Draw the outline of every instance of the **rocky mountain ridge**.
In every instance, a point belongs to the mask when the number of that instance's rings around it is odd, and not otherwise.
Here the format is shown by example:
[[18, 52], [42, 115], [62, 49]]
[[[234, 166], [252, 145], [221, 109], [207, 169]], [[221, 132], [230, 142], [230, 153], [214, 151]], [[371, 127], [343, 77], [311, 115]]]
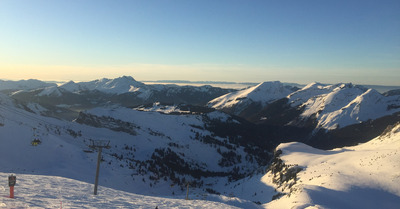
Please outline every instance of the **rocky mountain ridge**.
[[[320, 148], [332, 148], [336, 146], [350, 145], [371, 139], [381, 132], [388, 125], [399, 118], [400, 104], [400, 97], [395, 90], [382, 94], [372, 89], [349, 83], [342, 83], [330, 85], [314, 82], [300, 89], [296, 87], [288, 86], [278, 81], [264, 82], [258, 85], [241, 90], [224, 89], [207, 86], [196, 87], [192, 86], [162, 85], [147, 85], [127, 76], [113, 79], [101, 79], [88, 82], [69, 82], [59, 86], [49, 86], [36, 89], [19, 89], [10, 90], [0, 86], [3, 91], [12, 97], [27, 110], [49, 116], [70, 120], [76, 119], [82, 111], [98, 107], [107, 107], [120, 106], [143, 111], [156, 111], [171, 114], [181, 114], [186, 111], [201, 113], [211, 112], [215, 109], [243, 118], [253, 123], [254, 129], [259, 138], [263, 138], [266, 143], [285, 142], [294, 137], [298, 140]], [[322, 138], [331, 138], [333, 135], [336, 139], [327, 145], [323, 144], [329, 140], [318, 140]], [[184, 110], [173, 110], [178, 106]], [[373, 121], [379, 121], [378, 125]], [[160, 104], [158, 108], [156, 104]], [[165, 108], [169, 108], [168, 112]]]
[[[356, 85], [341, 83], [332, 85], [328, 85], [317, 83], [312, 83], [298, 90], [283, 87], [282, 83], [273, 82], [261, 84], [255, 87], [227, 94], [220, 97], [209, 102], [207, 106], [232, 114], [245, 118], [255, 123], [268, 123], [272, 124], [279, 120], [282, 125], [287, 125], [303, 127], [309, 127], [317, 130], [322, 129], [327, 130], [331, 130], [376, 119], [385, 116], [393, 114], [400, 111], [400, 95], [392, 93], [386, 94], [381, 94], [375, 90]], [[266, 91], [261, 86], [269, 86]], [[262, 99], [254, 99], [256, 95]], [[278, 86], [280, 90], [276, 90]]]
[[0, 86], [3, 92], [8, 94], [22, 104], [26, 106], [30, 103], [36, 103], [48, 110], [47, 114], [57, 117], [71, 120], [77, 117], [80, 111], [86, 110], [100, 106], [105, 106], [115, 104], [127, 107], [136, 107], [142, 105], [152, 104], [158, 102], [169, 104], [181, 104], [181, 103], [193, 105], [202, 106], [212, 99], [219, 96], [234, 91], [231, 89], [225, 89], [209, 86], [202, 86], [198, 87], [190, 86], [166, 85], [149, 85], [139, 82], [128, 76], [124, 76], [113, 79], [101, 79], [88, 82], [80, 82], [76, 83], [72, 81], [59, 86], [54, 85], [46, 86], [42, 86], [38, 88], [33, 87], [28, 89], [10, 89], [6, 86]]

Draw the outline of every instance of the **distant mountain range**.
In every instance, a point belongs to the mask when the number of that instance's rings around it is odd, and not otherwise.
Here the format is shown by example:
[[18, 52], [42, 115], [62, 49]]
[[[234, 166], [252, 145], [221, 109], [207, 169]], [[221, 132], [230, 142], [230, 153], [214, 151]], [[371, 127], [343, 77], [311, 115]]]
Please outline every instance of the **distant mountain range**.
[[[300, 128], [299, 133], [306, 131], [305, 135], [300, 134], [296, 136], [297, 140], [302, 139], [313, 146], [317, 146], [321, 148], [332, 148], [336, 146], [350, 145], [355, 144], [361, 139], [367, 140], [373, 138], [382, 131], [388, 125], [399, 119], [400, 103], [400, 94], [396, 91], [391, 91], [385, 94], [381, 94], [375, 90], [366, 88], [362, 86], [342, 83], [342, 84], [329, 85], [317, 83], [312, 83], [300, 89], [294, 87], [286, 86], [279, 82], [266, 82], [250, 88], [226, 94], [213, 100], [208, 103], [208, 107], [213, 108], [242, 117], [255, 124], [285, 127], [296, 127]], [[329, 140], [318, 140], [328, 134], [344, 132], [348, 132], [354, 128], [353, 134], [355, 134], [353, 139], [349, 139], [352, 134], [340, 134], [329, 145], [323, 144]], [[377, 132], [371, 133], [374, 128], [370, 128], [369, 134], [358, 132], [371, 124], [378, 120], [383, 125], [376, 125]], [[337, 139], [341, 143], [335, 145]], [[353, 128], [344, 128], [352, 125]]]
[[[261, 83], [247, 82], [237, 82], [215, 81], [199, 81], [177, 80], [156, 80], [154, 81], [148, 80], [144, 81], [141, 82], [145, 83], [151, 83], [155, 84], [156, 83], [165, 84], [169, 83], [170, 84], [184, 84], [188, 85], [193, 84], [209, 85], [216, 86], [239, 86], [235, 89], [239, 88], [243, 88], [260, 84]], [[364, 87], [374, 89], [381, 93], [383, 93], [387, 92], [391, 90], [400, 89], [400, 86], [375, 85], [371, 85], [365, 84]], [[306, 86], [306, 84], [291, 83], [287, 82], [283, 82], [283, 84], [287, 86], [291, 86], [295, 87], [302, 88]]]
[[[398, 91], [392, 90], [382, 94], [372, 89], [357, 85], [341, 83], [332, 85], [317, 83], [312, 83], [301, 88], [285, 84], [278, 81], [261, 83], [241, 90], [225, 89], [208, 85], [202, 86], [181, 86], [170, 84], [165, 85], [159, 84], [147, 85], [128, 76], [124, 76], [113, 79], [101, 79], [88, 82], [80, 82], [76, 83], [72, 81], [59, 85], [51, 84], [36, 80], [18, 81], [0, 81], [0, 89], [22, 104], [27, 106], [31, 103], [38, 103], [42, 108], [42, 114], [71, 120], [76, 118], [80, 111], [102, 106], [119, 105], [130, 108], [157, 103], [164, 105], [177, 105], [182, 104], [193, 105], [197, 107], [216, 109], [246, 119], [252, 123], [283, 127], [300, 128], [300, 132], [307, 131], [305, 135], [297, 139], [310, 140], [323, 130], [336, 131], [350, 125], [364, 124], [368, 121], [392, 115], [400, 110], [400, 100]], [[311, 139], [308, 131], [312, 130]]]
[[136, 81], [131, 77], [126, 76], [114, 79], [101, 79], [88, 82], [80, 82], [76, 83], [71, 81], [58, 86], [41, 82], [41, 86], [36, 85], [30, 88], [16, 88], [20, 82], [24, 83], [27, 81], [18, 81], [12, 86], [0, 86], [4, 93], [9, 93], [13, 98], [22, 103], [27, 104], [33, 101], [50, 110], [51, 115], [68, 119], [74, 119], [78, 115], [80, 111], [90, 109], [95, 107], [113, 104], [117, 104], [126, 107], [134, 107], [146, 104], [152, 104], [155, 102], [161, 102], [165, 104], [180, 104], [182, 103], [201, 106], [206, 104], [209, 100], [233, 91], [233, 89], [224, 89], [207, 85], [198, 87], [189, 86], [167, 85], [149, 85]]
[[200, 84], [235, 84], [252, 85], [256, 85], [259, 83], [249, 82], [235, 82], [217, 81], [198, 81], [180, 80], [159, 80], [153, 81], [147, 80], [149, 81], [141, 81], [143, 82], [162, 83], [182, 83], [189, 84], [187, 83]]
[[[384, 93], [362, 86], [349, 83], [329, 84], [312, 83], [302, 87], [285, 84], [278, 81], [265, 82], [239, 90], [209, 86], [187, 86], [155, 84], [150, 85], [137, 81], [131, 77], [126, 76], [113, 79], [101, 79], [88, 82], [69, 82], [58, 85], [35, 80], [19, 81], [0, 81], [0, 139], [0, 160], [1, 172], [31, 173], [61, 176], [91, 182], [95, 154], [87, 146], [94, 139], [110, 140], [111, 148], [104, 151], [102, 167], [104, 173], [100, 183], [109, 187], [142, 194], [166, 196], [182, 195], [188, 183], [198, 194], [205, 193], [216, 195], [234, 196], [262, 204], [267, 203], [265, 197], [279, 199], [280, 195], [290, 194], [289, 190], [271, 185], [267, 187], [254, 183], [263, 177], [277, 159], [276, 148], [279, 144], [284, 156], [290, 156], [290, 150], [298, 150], [315, 154], [325, 153], [314, 148], [329, 149], [353, 146], [367, 142], [381, 135], [387, 127], [396, 125], [400, 120], [400, 90], [392, 90]], [[33, 146], [32, 141], [35, 137], [40, 139], [40, 143]], [[259, 208], [255, 205], [249, 208]]]

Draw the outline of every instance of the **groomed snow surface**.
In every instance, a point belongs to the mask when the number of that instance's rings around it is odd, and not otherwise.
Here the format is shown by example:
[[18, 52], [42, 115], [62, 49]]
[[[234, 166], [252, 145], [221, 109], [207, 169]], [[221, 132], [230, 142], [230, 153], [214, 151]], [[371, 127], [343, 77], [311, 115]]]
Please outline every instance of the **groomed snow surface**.
[[184, 209], [209, 208], [222, 209], [238, 208], [236, 207], [216, 202], [200, 200], [185, 200], [183, 196], [179, 199], [174, 199], [139, 195], [112, 189], [99, 186], [98, 195], [93, 195], [93, 184], [89, 184], [84, 182], [60, 177], [37, 175], [25, 175], [17, 174], [17, 183], [15, 187], [14, 199], [9, 198], [9, 187], [6, 183], [8, 174], [0, 172], [0, 179], [4, 180], [0, 187], [0, 208], [75, 208], [79, 209], [92, 208], [103, 208], [107, 209], [116, 208], [129, 208], [152, 209], [157, 207], [160, 209], [164, 208], [173, 209], [175, 208]]
[[[303, 169], [297, 175], [297, 182], [293, 187], [289, 188], [284, 185], [277, 189], [277, 191], [288, 194], [279, 199], [264, 205], [267, 208], [360, 208], [378, 208], [393, 209], [400, 208], [400, 125], [397, 125], [395, 128], [383, 135], [372, 140], [367, 143], [352, 147], [348, 147], [327, 151], [318, 150], [301, 143], [288, 143], [282, 144], [276, 148], [282, 150], [281, 158], [286, 165], [298, 166]], [[261, 179], [266, 184], [272, 186], [276, 185], [271, 182], [273, 174], [270, 172]]]

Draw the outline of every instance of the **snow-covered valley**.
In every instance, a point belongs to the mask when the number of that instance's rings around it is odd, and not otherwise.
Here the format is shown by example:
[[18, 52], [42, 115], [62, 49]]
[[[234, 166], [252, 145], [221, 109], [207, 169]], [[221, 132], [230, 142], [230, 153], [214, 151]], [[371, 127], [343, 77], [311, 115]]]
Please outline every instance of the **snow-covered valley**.
[[[201, 115], [170, 115], [154, 112], [133, 110], [120, 107], [112, 108], [98, 108], [85, 113], [92, 120], [84, 121], [84, 116], [80, 117], [81, 122], [70, 122], [42, 116], [33, 112], [29, 112], [14, 105], [11, 99], [3, 94], [0, 106], [1, 123], [0, 130], [0, 164], [2, 177], [12, 173], [17, 175], [16, 200], [6, 199], [8, 189], [5, 183], [1, 190], [5, 199], [0, 201], [1, 207], [48, 208], [63, 202], [66, 208], [153, 208], [157, 205], [171, 208], [236, 208], [257, 208], [256, 204], [251, 201], [225, 195], [213, 195], [206, 192], [207, 189], [228, 193], [224, 185], [228, 183], [228, 177], [234, 175], [229, 168], [237, 166], [243, 169], [237, 172], [250, 172], [257, 167], [257, 163], [249, 163], [231, 164], [228, 157], [223, 157], [217, 150], [223, 153], [233, 149], [239, 154], [246, 155], [242, 147], [227, 142], [218, 147], [212, 142], [202, 142], [203, 137], [212, 134], [200, 127], [205, 126]], [[110, 140], [111, 149], [103, 151], [99, 184], [102, 185], [99, 197], [93, 197], [93, 185], [96, 166], [97, 152], [88, 147], [91, 139], [99, 139]], [[228, 120], [229, 116], [223, 113], [214, 112], [207, 115], [208, 119]], [[184, 200], [186, 192], [186, 182], [190, 183], [190, 198], [195, 200], [190, 203]], [[105, 122], [104, 127], [97, 127], [89, 122]], [[32, 147], [32, 141], [37, 138], [41, 143]], [[101, 197], [111, 197], [109, 205]], [[179, 166], [170, 171], [166, 165]], [[140, 124], [134, 125], [124, 129], [123, 124]], [[163, 157], [177, 157], [170, 160], [163, 160]], [[184, 165], [173, 164], [179, 159]], [[213, 203], [214, 201], [228, 203], [224, 204]], [[194, 178], [189, 172], [197, 173]], [[162, 168], [169, 170], [164, 171], [158, 170]], [[203, 199], [209, 202], [196, 201]], [[177, 169], [185, 169], [181, 173]], [[115, 200], [119, 195], [121, 200]]]

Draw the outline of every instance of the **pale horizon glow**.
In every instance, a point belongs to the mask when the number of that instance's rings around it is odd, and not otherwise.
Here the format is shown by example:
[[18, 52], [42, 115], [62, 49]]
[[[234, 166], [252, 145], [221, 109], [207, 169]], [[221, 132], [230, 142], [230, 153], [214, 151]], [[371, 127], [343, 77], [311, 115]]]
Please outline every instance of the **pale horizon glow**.
[[373, 1], [366, 0], [342, 1], [330, 0], [322, 2], [315, 0], [281, 2], [267, 0], [247, 2], [222, 0], [218, 1], [193, 1], [177, 0], [172, 2], [160, 1], [91, 0], [83, 1], [72, 0], [46, 1], [13, 0], [15, 1], [0, 1], [0, 40], [2, 44], [0, 48], [0, 79], [7, 80], [36, 79], [46, 81], [88, 81], [97, 79], [130, 76], [139, 81], [150, 80], [170, 80], [248, 82], [257, 83], [267, 81], [277, 81], [304, 84], [313, 82], [330, 83], [346, 83], [400, 86], [400, 5], [400, 1], [393, 0]]
[[[371, 85], [400, 86], [396, 79], [388, 75], [383, 75], [378, 71], [372, 71], [368, 72], [360, 70], [353, 70], [352, 72], [340, 70], [336, 70], [334, 74], [329, 74], [321, 75], [321, 71], [306, 69], [295, 69], [291, 70], [274, 68], [268, 69], [259, 67], [249, 68], [245, 66], [213, 65], [208, 64], [186, 65], [165, 65], [143, 64], [133, 64], [124, 66], [33, 66], [17, 65], [1, 70], [0, 80], [22, 80], [35, 79], [45, 81], [56, 81], [63, 82], [72, 81], [76, 82], [91, 81], [103, 78], [107, 78], [111, 79], [123, 76], [132, 76], [135, 80], [142, 81], [175, 80], [181, 80], [194, 82], [203, 81], [226, 82], [249, 83], [258, 83], [266, 81], [278, 81], [290, 83], [307, 84], [314, 82], [327, 83], [349, 83]], [[394, 75], [397, 72], [393, 71]]]

